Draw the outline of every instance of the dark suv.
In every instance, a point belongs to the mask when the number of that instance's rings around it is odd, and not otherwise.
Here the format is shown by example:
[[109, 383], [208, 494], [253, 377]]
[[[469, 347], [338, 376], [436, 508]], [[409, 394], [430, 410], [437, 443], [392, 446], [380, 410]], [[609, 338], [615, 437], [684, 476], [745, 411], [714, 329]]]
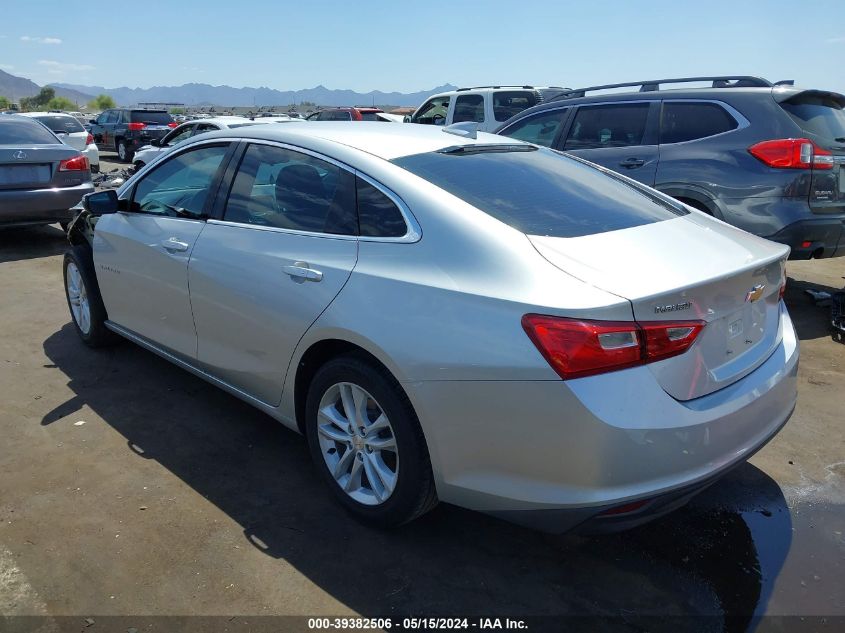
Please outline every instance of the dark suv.
[[151, 144], [153, 140], [161, 138], [177, 125], [166, 110], [118, 108], [103, 111], [96, 120], [91, 120], [91, 133], [100, 150], [109, 150], [113, 148], [118, 154], [121, 161], [132, 162], [135, 151], [142, 146]]
[[[565, 151], [629, 176], [742, 229], [792, 247], [791, 259], [845, 255], [845, 96], [829, 91], [800, 89], [787, 82], [771, 83], [758, 77], [734, 76], [669, 79], [591, 87], [572, 91], [515, 115], [496, 130], [500, 134]], [[667, 89], [660, 84], [680, 84], [707, 81], [708, 87]], [[587, 92], [630, 87], [639, 91], [607, 93], [587, 96]]]

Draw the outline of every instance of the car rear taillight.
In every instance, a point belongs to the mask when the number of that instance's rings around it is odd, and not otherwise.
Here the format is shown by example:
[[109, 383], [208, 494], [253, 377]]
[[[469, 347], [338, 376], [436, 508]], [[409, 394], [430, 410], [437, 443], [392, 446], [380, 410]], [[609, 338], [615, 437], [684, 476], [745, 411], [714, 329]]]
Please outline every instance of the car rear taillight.
[[779, 139], [760, 142], [748, 148], [749, 153], [762, 162], [773, 168], [796, 169], [817, 169], [824, 170], [833, 168], [834, 160], [831, 152], [820, 147], [811, 140], [803, 138], [796, 139]]
[[565, 380], [608, 372], [661, 360], [683, 353], [691, 346], [705, 325], [704, 321], [619, 322], [582, 320], [527, 313], [522, 319], [522, 326], [531, 340], [553, 369]]
[[169, 128], [174, 128], [178, 126], [179, 124], [175, 122], [172, 122], [167, 124]]
[[133, 131], [138, 131], [142, 130], [147, 127], [145, 123], [136, 122], [132, 122], [127, 125], [128, 130]]
[[84, 156], [78, 156], [73, 158], [62, 160], [59, 165], [59, 171], [86, 171], [90, 170], [88, 158]]
[[94, 142], [94, 138], [93, 135], [94, 134], [88, 133], [85, 144], [88, 145], [92, 144]]

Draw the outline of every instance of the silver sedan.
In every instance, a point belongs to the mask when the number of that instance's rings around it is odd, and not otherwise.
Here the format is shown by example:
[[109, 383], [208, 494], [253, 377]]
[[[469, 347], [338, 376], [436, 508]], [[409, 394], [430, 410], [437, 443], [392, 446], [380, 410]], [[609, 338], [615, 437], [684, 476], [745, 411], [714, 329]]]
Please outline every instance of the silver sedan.
[[632, 526], [672, 510], [763, 446], [785, 424], [795, 406], [798, 342], [782, 299], [787, 248], [740, 231], [615, 173], [544, 148], [484, 134], [422, 126], [315, 124], [299, 126], [257, 126], [217, 132], [190, 140], [145, 167], [119, 190], [91, 194], [69, 232], [73, 246], [65, 258], [66, 292], [76, 331], [92, 347], [127, 338], [239, 397], [306, 436], [317, 469], [341, 504], [361, 520], [381, 525], [401, 525], [445, 501], [546, 530], [611, 530]]

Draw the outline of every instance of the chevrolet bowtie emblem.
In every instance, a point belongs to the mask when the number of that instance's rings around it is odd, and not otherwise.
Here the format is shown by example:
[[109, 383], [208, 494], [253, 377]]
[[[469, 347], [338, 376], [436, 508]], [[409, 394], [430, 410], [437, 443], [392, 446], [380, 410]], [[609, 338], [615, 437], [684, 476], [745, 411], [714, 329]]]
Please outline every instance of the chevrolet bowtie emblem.
[[757, 284], [746, 294], [745, 301], [748, 302], [754, 302], [761, 298], [765, 289], [765, 285], [761, 284]]

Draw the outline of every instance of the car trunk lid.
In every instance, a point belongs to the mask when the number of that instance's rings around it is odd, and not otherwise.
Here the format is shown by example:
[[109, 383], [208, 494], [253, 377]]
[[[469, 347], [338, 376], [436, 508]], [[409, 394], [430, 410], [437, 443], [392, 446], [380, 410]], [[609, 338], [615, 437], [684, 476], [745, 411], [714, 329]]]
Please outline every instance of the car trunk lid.
[[30, 189], [73, 186], [82, 183], [86, 178], [90, 180], [90, 174], [74, 171], [59, 171], [61, 161], [80, 155], [78, 151], [67, 145], [58, 143], [53, 145], [14, 146], [0, 145], [0, 190]]
[[684, 354], [647, 365], [666, 392], [680, 401], [697, 398], [727, 386], [751, 372], [769, 357], [781, 340], [780, 294], [788, 248], [756, 237], [696, 213], [681, 217], [627, 229], [572, 238], [528, 236], [540, 254], [557, 267], [591, 285], [630, 300], [634, 320], [641, 322], [702, 320], [706, 325], [691, 348]]

